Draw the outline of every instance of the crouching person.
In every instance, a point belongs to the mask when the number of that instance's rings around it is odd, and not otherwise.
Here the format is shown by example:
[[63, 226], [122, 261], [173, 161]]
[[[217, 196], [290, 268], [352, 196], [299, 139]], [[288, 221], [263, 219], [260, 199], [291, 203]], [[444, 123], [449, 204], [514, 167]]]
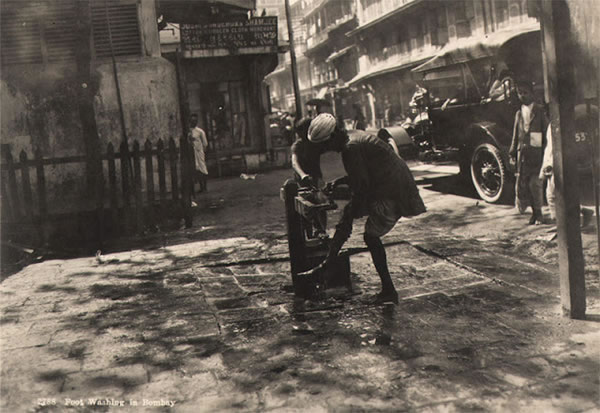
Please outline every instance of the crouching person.
[[401, 217], [409, 217], [418, 215], [426, 211], [413, 177], [407, 165], [386, 142], [363, 131], [358, 131], [349, 138], [346, 131], [337, 127], [335, 116], [328, 114], [321, 114], [311, 122], [308, 132], [309, 141], [322, 147], [323, 152], [332, 151], [341, 153], [343, 164], [347, 175], [328, 184], [330, 188], [343, 183], [348, 184], [352, 193], [351, 201], [345, 207], [331, 242], [326, 259], [320, 266], [310, 271], [319, 271], [332, 265], [343, 245], [351, 234], [354, 219], [368, 216], [364, 232], [364, 240], [371, 255], [375, 267], [381, 280], [382, 291], [374, 297], [375, 302], [398, 302], [398, 296], [389, 272], [386, 254], [381, 238], [390, 231]]

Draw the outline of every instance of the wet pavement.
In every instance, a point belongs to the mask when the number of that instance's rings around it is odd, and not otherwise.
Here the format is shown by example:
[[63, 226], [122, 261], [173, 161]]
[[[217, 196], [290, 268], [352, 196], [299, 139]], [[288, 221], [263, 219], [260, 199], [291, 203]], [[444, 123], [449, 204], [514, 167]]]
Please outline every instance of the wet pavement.
[[[588, 262], [588, 321], [572, 320], [561, 316], [555, 248], [547, 242], [548, 228], [522, 226], [525, 219], [508, 206], [482, 205], [469, 197], [441, 194], [420, 178], [421, 191], [430, 212], [416, 219], [401, 221], [384, 240], [393, 278], [400, 297], [399, 305], [370, 306], [366, 299], [379, 290], [379, 280], [366, 251], [351, 256], [354, 293], [336, 292], [319, 301], [302, 301], [292, 295], [285, 230], [278, 193], [265, 189], [285, 176], [276, 170], [253, 181], [229, 180], [211, 181], [204, 205], [219, 204], [219, 208], [200, 208], [193, 229], [128, 240], [132, 249], [73, 259], [50, 260], [30, 265], [7, 279], [0, 286], [1, 301], [2, 411], [303, 411], [597, 411], [600, 407], [600, 309], [597, 268]], [[362, 219], [345, 247], [362, 247]]]

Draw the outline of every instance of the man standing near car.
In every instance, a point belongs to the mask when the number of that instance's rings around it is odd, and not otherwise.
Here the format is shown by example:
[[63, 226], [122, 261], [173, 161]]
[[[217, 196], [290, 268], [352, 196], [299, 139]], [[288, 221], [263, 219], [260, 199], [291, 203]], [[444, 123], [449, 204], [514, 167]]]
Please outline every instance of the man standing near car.
[[325, 262], [309, 272], [320, 271], [324, 268], [330, 267], [344, 244], [351, 234], [354, 219], [368, 216], [365, 226], [364, 240], [371, 254], [374, 265], [381, 280], [382, 291], [375, 296], [374, 302], [398, 302], [398, 296], [392, 281], [388, 267], [385, 249], [380, 238], [391, 230], [400, 218], [419, 215], [426, 210], [411, 172], [405, 162], [393, 150], [389, 144], [374, 136], [359, 130], [350, 138], [345, 130], [337, 126], [335, 116], [328, 114], [322, 114], [312, 120], [308, 132], [308, 138], [312, 145], [322, 145], [323, 152], [331, 151], [340, 152], [347, 175], [327, 185], [333, 187], [343, 183], [349, 184], [353, 197], [345, 207], [331, 242]]
[[516, 182], [515, 186], [516, 198], [516, 205], [520, 213], [524, 213], [530, 205], [533, 211], [529, 224], [531, 225], [545, 223], [542, 212], [543, 202], [543, 183], [539, 176], [539, 172], [541, 168], [543, 159], [543, 152], [546, 142], [545, 133], [548, 123], [543, 107], [533, 101], [533, 90], [531, 82], [520, 80], [517, 84], [517, 93], [521, 103], [521, 108], [517, 112], [515, 116], [512, 141], [509, 153], [512, 162], [516, 167]]

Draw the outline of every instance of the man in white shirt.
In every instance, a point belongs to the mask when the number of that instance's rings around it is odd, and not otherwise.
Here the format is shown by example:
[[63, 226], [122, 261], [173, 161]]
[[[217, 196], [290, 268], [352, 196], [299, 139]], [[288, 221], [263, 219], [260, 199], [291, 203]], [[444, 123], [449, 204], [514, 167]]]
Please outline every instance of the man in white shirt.
[[208, 173], [205, 157], [205, 151], [208, 145], [206, 134], [201, 128], [197, 126], [198, 120], [197, 114], [192, 114], [190, 118], [190, 127], [188, 137], [189, 141], [192, 146], [194, 154], [194, 162], [195, 168], [193, 182], [198, 182], [200, 186], [199, 192], [207, 191], [207, 184], [206, 184]]

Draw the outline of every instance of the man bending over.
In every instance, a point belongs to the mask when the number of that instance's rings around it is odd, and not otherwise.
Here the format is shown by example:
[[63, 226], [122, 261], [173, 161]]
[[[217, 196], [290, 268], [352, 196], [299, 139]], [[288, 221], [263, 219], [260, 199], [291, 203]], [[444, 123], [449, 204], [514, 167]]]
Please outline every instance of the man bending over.
[[330, 114], [322, 114], [312, 120], [308, 132], [308, 138], [311, 143], [321, 145], [323, 152], [334, 151], [341, 153], [342, 159], [347, 176], [337, 179], [328, 185], [332, 187], [344, 183], [349, 185], [352, 193], [351, 201], [345, 207], [331, 242], [326, 260], [311, 272], [330, 266], [337, 256], [343, 245], [351, 234], [354, 219], [368, 216], [365, 227], [364, 239], [381, 280], [382, 290], [375, 298], [375, 302], [398, 302], [398, 297], [389, 272], [385, 249], [380, 238], [391, 230], [402, 216], [409, 217], [418, 215], [426, 211], [413, 177], [406, 163], [393, 150], [390, 145], [378, 138], [363, 131], [358, 131], [349, 138], [346, 131], [337, 127], [335, 117]]

